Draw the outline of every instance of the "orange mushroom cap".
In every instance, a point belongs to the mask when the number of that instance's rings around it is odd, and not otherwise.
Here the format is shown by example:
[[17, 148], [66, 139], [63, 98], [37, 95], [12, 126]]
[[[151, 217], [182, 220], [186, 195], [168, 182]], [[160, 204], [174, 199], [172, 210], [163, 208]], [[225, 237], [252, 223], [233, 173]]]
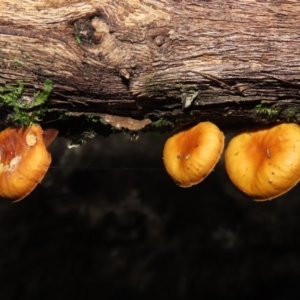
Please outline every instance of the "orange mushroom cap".
[[224, 136], [217, 126], [209, 122], [202, 122], [192, 128], [179, 132], [168, 139], [164, 147], [163, 154], [163, 158], [165, 167], [170, 176], [174, 179], [177, 184], [182, 187], [189, 187], [199, 183], [207, 177], [207, 176], [213, 169], [219, 160], [224, 148]]
[[271, 127], [267, 127], [257, 130], [252, 130], [236, 135], [230, 142], [225, 152], [225, 166], [228, 174], [234, 185], [246, 194], [258, 201], [270, 200], [285, 193], [297, 184], [300, 178], [300, 127], [296, 124], [283, 124]]
[[8, 128], [1, 132], [0, 133], [0, 196], [11, 200], [18, 201], [25, 197], [40, 183], [47, 171], [51, 162], [51, 156], [48, 152], [44, 143], [42, 128], [38, 125], [34, 125], [24, 128]]

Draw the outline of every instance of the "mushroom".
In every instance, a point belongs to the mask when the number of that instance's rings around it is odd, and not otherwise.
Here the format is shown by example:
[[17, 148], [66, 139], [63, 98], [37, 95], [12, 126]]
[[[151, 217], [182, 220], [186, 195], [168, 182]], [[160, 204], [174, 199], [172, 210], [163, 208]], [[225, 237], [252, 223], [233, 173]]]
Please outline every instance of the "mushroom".
[[191, 128], [184, 130], [170, 137], [165, 144], [163, 152], [163, 158], [165, 167], [170, 176], [175, 180], [176, 184], [182, 187], [189, 187], [199, 183], [206, 178], [213, 169], [219, 160], [224, 148], [224, 136], [217, 126], [209, 122], [203, 122]]
[[236, 135], [230, 142], [225, 152], [225, 166], [230, 179], [236, 187], [246, 194], [258, 201], [270, 200], [285, 193], [297, 184], [300, 178], [300, 125], [289, 123], [291, 124], [284, 123], [279, 125], [266, 127], [254, 130], [249, 130], [243, 133]]
[[43, 138], [45, 146], [47, 147], [54, 141], [57, 136], [59, 132], [57, 129], [52, 128], [48, 128], [43, 131]]
[[[46, 148], [44, 141], [42, 128], [38, 125], [34, 125], [24, 128], [8, 128], [1, 132], [0, 133], [0, 196], [14, 201], [18, 201], [22, 199], [32, 192], [39, 182], [40, 183], [47, 171], [51, 162], [51, 157]], [[54, 133], [52, 132], [52, 138]]]

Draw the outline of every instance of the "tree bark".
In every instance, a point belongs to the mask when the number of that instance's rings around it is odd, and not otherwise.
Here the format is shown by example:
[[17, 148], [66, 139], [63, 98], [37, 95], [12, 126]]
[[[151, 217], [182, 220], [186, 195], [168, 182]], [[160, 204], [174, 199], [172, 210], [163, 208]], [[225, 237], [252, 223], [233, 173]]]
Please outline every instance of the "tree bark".
[[[204, 120], [209, 120], [223, 126], [241, 127], [262, 123], [287, 121], [300, 122], [299, 98], [300, 74], [300, 1], [218, 0], [205, 1], [187, 0], [168, 1], [162, 0], [24, 0], [1, 0], [0, 5], [0, 86], [7, 84], [17, 86], [19, 81], [25, 84], [20, 102], [32, 98], [35, 92], [42, 89], [46, 79], [53, 81], [53, 90], [47, 102], [47, 113], [40, 122], [68, 130], [91, 128], [103, 133], [125, 128], [134, 131], [142, 129], [161, 130], [176, 128]], [[11, 109], [2, 104], [2, 125], [10, 121]]]

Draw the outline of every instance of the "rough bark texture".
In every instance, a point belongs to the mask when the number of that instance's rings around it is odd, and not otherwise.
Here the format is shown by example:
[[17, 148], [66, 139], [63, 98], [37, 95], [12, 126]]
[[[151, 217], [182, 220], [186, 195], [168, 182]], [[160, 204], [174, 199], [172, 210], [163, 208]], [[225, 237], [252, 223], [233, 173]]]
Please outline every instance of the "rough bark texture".
[[[296, 1], [256, 1], [242, 0], [224, 1], [220, 0], [204, 1], [188, 0], [182, 1], [146, 0], [71, 0], [67, 1], [57, 0], [1, 0], [0, 5], [0, 85], [8, 84], [15, 85], [21, 80], [25, 85], [23, 96], [27, 99], [42, 87], [47, 77], [53, 81], [53, 90], [47, 103], [49, 112], [43, 120], [44, 124], [59, 118], [54, 125], [61, 126], [64, 118], [64, 128], [84, 127], [87, 121], [91, 128], [104, 132], [123, 128], [135, 131], [144, 128], [159, 130], [174, 128], [202, 120], [210, 120], [220, 125], [238, 126], [242, 124], [268, 123], [282, 121], [298, 121], [300, 76], [300, 3]], [[3, 110], [2, 121], [7, 121], [9, 110]]]

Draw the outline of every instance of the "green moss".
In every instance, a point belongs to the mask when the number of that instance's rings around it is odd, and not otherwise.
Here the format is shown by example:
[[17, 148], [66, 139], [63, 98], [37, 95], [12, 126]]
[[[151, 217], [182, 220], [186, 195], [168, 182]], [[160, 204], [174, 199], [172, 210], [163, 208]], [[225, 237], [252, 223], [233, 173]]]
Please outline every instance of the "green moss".
[[285, 119], [287, 121], [292, 122], [290, 121], [300, 123], [300, 107], [296, 106], [287, 106], [289, 107], [282, 108], [281, 115], [281, 117]]
[[92, 122], [93, 123], [101, 122], [101, 118], [94, 115], [95, 114], [88, 113], [86, 116], [88, 121]]
[[256, 106], [254, 112], [255, 110], [255, 114], [268, 117], [268, 118], [272, 118], [276, 117], [279, 113], [279, 109], [275, 108], [274, 107], [261, 104], [260, 104]]
[[152, 120], [152, 122], [147, 125], [142, 129], [140, 130], [143, 132], [150, 132], [165, 133], [174, 130], [175, 124], [171, 117], [162, 117], [156, 120]]
[[43, 90], [35, 93], [32, 97], [23, 95], [24, 89], [24, 84], [19, 81], [18, 86], [14, 86], [8, 85], [0, 86], [0, 106], [4, 107], [8, 107], [12, 112], [11, 117], [13, 122], [19, 125], [23, 126], [27, 126], [33, 123], [39, 122], [44, 115], [47, 111], [45, 104], [52, 90], [52, 82], [50, 79], [46, 79]]
[[75, 35], [75, 38], [78, 44], [81, 44], [82, 40], [81, 42], [81, 39], [79, 35]]
[[17, 68], [23, 67], [24, 66], [24, 62], [18, 59], [14, 59], [14, 66]]
[[172, 122], [164, 118], [161, 118], [159, 119], [155, 121], [154, 121], [147, 126], [149, 129], [149, 127], [157, 129], [162, 128], [168, 127], [172, 127], [174, 126]]
[[89, 113], [84, 115], [86, 116], [86, 118], [88, 122], [97, 123], [107, 126], [109, 126], [113, 128], [113, 126], [112, 126], [108, 123], [100, 116], [94, 115], [96, 114]]

